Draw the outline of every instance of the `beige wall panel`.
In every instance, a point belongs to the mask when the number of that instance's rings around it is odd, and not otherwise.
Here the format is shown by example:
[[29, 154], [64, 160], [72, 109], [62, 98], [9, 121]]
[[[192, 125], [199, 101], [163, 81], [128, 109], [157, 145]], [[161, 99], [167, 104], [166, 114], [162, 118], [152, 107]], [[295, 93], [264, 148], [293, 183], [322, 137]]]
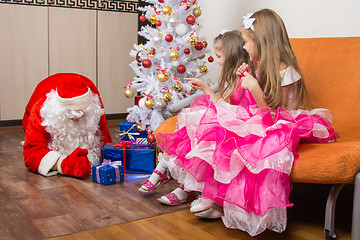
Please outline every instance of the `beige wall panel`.
[[132, 68], [128, 65], [134, 59], [128, 55], [137, 41], [137, 14], [125, 13], [119, 13], [99, 11], [98, 14], [98, 86], [107, 114], [114, 113], [126, 113], [127, 108], [134, 105], [134, 98], [127, 99], [124, 95], [124, 91], [123, 87], [133, 80], [134, 74]]
[[91, 79], [96, 84], [96, 11], [92, 10], [59, 8], [49, 8], [49, 69], [50, 75], [61, 72], [68, 72], [81, 74]]
[[47, 35], [48, 31], [47, 19], [48, 7], [42, 7], [24, 6], [5, 4], [0, 4], [0, 64], [0, 120], [11, 120], [22, 119], [25, 107], [30, 97], [38, 82], [47, 77], [48, 71], [48, 54], [47, 50], [48, 46], [48, 39]]

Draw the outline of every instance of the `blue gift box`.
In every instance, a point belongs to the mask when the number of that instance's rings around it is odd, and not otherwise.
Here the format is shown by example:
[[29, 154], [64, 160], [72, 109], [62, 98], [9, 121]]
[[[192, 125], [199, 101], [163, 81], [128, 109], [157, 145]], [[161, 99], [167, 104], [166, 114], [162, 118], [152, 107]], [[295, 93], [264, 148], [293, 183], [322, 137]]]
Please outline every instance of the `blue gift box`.
[[121, 122], [120, 125], [120, 134], [121, 140], [126, 141], [136, 141], [137, 138], [147, 138], [147, 134], [148, 135], [146, 131], [144, 131], [140, 133], [136, 131], [136, 129], [137, 123], [129, 122]]
[[101, 159], [107, 159], [111, 161], [123, 161], [123, 156], [125, 151], [125, 162], [124, 166], [126, 166], [126, 173], [151, 173], [155, 167], [155, 149], [146, 147], [142, 148], [133, 148], [131, 147], [123, 149], [122, 147], [118, 147], [108, 146], [105, 145], [101, 150]]
[[124, 180], [124, 169], [123, 165], [118, 165], [118, 163], [113, 164], [109, 161], [111, 163], [103, 163], [98, 165], [92, 166], [92, 178], [93, 182], [95, 182], [100, 183], [104, 185], [108, 185], [119, 182], [123, 182]]

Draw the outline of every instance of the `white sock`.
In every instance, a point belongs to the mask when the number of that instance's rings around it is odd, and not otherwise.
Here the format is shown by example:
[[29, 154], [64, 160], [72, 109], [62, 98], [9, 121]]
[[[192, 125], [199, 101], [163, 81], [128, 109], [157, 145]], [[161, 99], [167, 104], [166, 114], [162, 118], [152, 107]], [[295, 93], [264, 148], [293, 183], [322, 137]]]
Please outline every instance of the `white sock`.
[[[161, 175], [160, 177], [157, 173], [153, 172], [151, 176], [149, 177], [149, 181], [156, 185], [156, 183], [158, 183], [161, 179]], [[163, 174], [167, 169], [166, 165], [161, 161], [160, 161], [156, 167], [157, 170]]]

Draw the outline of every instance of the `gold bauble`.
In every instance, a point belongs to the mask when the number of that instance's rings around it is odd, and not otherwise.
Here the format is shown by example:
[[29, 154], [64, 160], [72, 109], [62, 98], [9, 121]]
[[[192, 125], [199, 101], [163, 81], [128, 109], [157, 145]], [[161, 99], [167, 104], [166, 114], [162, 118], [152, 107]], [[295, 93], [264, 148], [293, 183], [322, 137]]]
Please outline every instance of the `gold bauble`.
[[167, 80], [171, 75], [169, 71], [168, 71], [167, 70], [164, 74]]
[[205, 57], [205, 53], [204, 55], [198, 57], [198, 59], [203, 59]]
[[206, 73], [208, 69], [207, 66], [203, 65], [201, 65], [200, 68], [200, 72], [202, 73]]
[[149, 19], [149, 20], [152, 24], [156, 24], [155, 23], [157, 20], [155, 15], [152, 15]]
[[133, 89], [129, 88], [128, 87], [125, 91], [125, 95], [128, 99], [129, 98], [133, 97], [134, 93]]
[[161, 72], [161, 73], [158, 74], [158, 77], [157, 77], [160, 82], [164, 82], [168, 79], [167, 78], [165, 74]]
[[200, 16], [202, 13], [201, 9], [199, 8], [201, 7], [196, 7], [198, 8], [193, 9], [193, 14], [196, 18]]
[[137, 127], [136, 125], [136, 131], [139, 133], [143, 132], [141, 123], [138, 123]]
[[175, 61], [176, 60], [178, 59], [179, 55], [179, 53], [178, 52], [174, 50], [175, 51], [172, 51], [169, 55], [171, 59]]
[[172, 10], [169, 6], [165, 6], [162, 10], [163, 14], [166, 15], [170, 15]]
[[198, 41], [196, 37], [191, 37], [189, 40], [189, 42], [191, 46], [195, 46], [196, 45]]
[[164, 101], [166, 102], [170, 102], [172, 100], [172, 96], [171, 93], [166, 92], [163, 97]]
[[149, 98], [147, 98], [144, 103], [144, 105], [148, 108], [152, 108], [154, 104], [154, 103], [153, 99]]
[[178, 93], [182, 92], [183, 88], [183, 85], [180, 83], [176, 83], [174, 86], [174, 90]]

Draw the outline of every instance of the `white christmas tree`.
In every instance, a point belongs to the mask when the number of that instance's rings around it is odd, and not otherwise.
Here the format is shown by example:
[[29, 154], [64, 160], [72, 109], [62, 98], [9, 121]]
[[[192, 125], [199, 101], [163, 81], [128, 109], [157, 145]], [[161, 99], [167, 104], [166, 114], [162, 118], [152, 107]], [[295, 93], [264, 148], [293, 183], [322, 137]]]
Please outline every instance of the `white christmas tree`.
[[134, 45], [135, 50], [130, 51], [130, 55], [135, 58], [130, 64], [135, 74], [134, 80], [130, 82], [125, 91], [125, 97], [132, 97], [134, 94], [134, 90], [142, 96], [138, 104], [127, 109], [128, 113], [127, 121], [140, 123], [141, 130], [145, 130], [146, 124], [150, 126], [148, 130], [153, 131], [166, 119], [177, 113], [172, 113], [167, 109], [172, 105], [194, 93], [190, 85], [184, 78], [193, 77], [206, 81], [210, 85], [214, 84], [208, 80], [205, 80], [204, 76], [208, 70], [207, 63], [213, 61], [212, 57], [206, 57], [207, 49], [207, 43], [204, 38], [198, 35], [200, 27], [199, 16], [202, 14], [199, 1], [195, 0], [142, 0], [150, 5], [138, 9], [143, 13], [140, 17], [140, 21], [144, 21], [148, 19], [152, 25], [147, 25], [142, 27], [138, 34], [148, 40], [146, 44]]

